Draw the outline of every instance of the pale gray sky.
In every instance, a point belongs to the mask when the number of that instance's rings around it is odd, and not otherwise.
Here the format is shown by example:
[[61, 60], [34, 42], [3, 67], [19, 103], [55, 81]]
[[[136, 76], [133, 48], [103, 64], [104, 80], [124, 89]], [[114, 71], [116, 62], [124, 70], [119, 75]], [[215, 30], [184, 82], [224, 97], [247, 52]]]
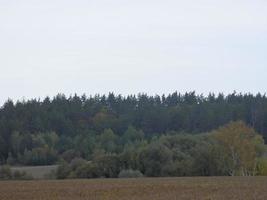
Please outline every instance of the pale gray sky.
[[16, 99], [51, 96], [58, 93], [73, 94], [89, 94], [115, 92], [123, 95], [141, 92], [146, 92], [150, 94], [159, 94], [172, 92], [176, 90], [182, 92], [194, 90], [198, 93], [219, 92], [229, 93], [235, 90], [239, 92], [266, 93], [267, 79], [267, 0], [225, 0], [221, 1], [209, 0], [129, 0], [35, 0], [0, 0], [0, 105], [8, 98]]

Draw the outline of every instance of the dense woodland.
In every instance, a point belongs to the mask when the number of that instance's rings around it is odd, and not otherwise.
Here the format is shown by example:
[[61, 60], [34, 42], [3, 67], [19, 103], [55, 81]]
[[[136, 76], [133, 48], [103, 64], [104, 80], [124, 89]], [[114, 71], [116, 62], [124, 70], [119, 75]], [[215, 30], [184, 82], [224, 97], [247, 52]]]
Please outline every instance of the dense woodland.
[[265, 95], [239, 94], [233, 93], [226, 96], [222, 94], [217, 95], [211, 94], [207, 96], [197, 95], [193, 92], [182, 94], [176, 92], [167, 96], [150, 96], [142, 94], [125, 97], [111, 93], [106, 96], [97, 95], [88, 97], [75, 95], [68, 97], [60, 94], [50, 100], [49, 96], [43, 100], [36, 99], [32, 100], [15, 102], [9, 100], [0, 108], [0, 160], [1, 164], [18, 165], [47, 165], [61, 163], [56, 175], [59, 178], [77, 177], [84, 178], [136, 176], [170, 176], [215, 175], [248, 175], [267, 174], [267, 164], [264, 158], [265, 152], [264, 138], [267, 142], [267, 99]]

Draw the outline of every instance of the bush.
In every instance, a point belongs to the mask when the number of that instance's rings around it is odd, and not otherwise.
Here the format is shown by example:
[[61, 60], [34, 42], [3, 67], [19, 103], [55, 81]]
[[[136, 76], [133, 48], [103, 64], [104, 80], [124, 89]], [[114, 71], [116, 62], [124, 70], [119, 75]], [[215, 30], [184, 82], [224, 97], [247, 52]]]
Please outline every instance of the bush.
[[87, 161], [81, 158], [76, 158], [72, 159], [69, 165], [72, 171], [74, 171], [79, 167], [86, 164], [87, 162]]
[[6, 180], [11, 179], [12, 179], [12, 173], [11, 168], [7, 165], [3, 165], [5, 166], [1, 166], [0, 169], [0, 179]]
[[126, 170], [122, 170], [119, 174], [118, 177], [121, 178], [138, 178], [143, 177], [143, 175], [139, 170], [135, 170], [130, 169]]
[[5, 180], [29, 180], [33, 179], [33, 177], [29, 175], [25, 172], [24, 171], [22, 172], [17, 170], [17, 171], [12, 172], [11, 168], [7, 165], [3, 165], [5, 166], [0, 167], [0, 179]]
[[267, 159], [265, 158], [260, 158], [262, 159], [258, 159], [257, 168], [258, 173], [257, 175], [263, 176], [267, 176]]
[[60, 164], [57, 169], [56, 172], [56, 178], [59, 179], [64, 179], [68, 177], [71, 172], [71, 168], [70, 167], [67, 163], [63, 162], [65, 163]]
[[97, 165], [93, 163], [88, 163], [86, 166], [87, 174], [87, 178], [97, 178], [101, 176], [101, 173]]
[[21, 171], [16, 170], [13, 174], [13, 179], [18, 180], [31, 180], [34, 178], [32, 176], [28, 174], [24, 171], [21, 172]]
[[167, 176], [164, 173], [163, 169], [167, 166], [171, 165], [173, 160], [173, 153], [169, 148], [162, 144], [156, 142], [151, 144], [142, 150], [139, 155], [139, 163], [140, 167], [139, 169], [147, 176], [155, 177], [160, 176]]
[[118, 175], [120, 171], [120, 161], [118, 155], [111, 154], [107, 154], [103, 156], [98, 158], [98, 159], [93, 161], [94, 165], [98, 167], [98, 171], [100, 172], [99, 177], [111, 178], [115, 178], [119, 176]]
[[78, 178], [95, 178], [99, 177], [99, 173], [98, 169], [96, 165], [92, 163], [85, 163], [87, 164], [80, 165], [75, 171], [75, 177]]

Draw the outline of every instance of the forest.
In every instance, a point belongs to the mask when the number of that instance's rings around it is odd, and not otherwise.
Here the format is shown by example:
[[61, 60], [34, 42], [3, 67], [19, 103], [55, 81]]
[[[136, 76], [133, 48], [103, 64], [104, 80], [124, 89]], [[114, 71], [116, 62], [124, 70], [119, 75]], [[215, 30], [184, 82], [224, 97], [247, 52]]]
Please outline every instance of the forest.
[[219, 176], [224, 175], [231, 176], [240, 175], [244, 176], [257, 175], [267, 175], [266, 145], [267, 135], [267, 99], [265, 95], [241, 94], [234, 92], [228, 95], [220, 94], [199, 95], [194, 92], [184, 93], [175, 92], [169, 95], [153, 96], [143, 94], [124, 96], [111, 93], [107, 95], [83, 96], [74, 95], [67, 97], [62, 94], [49, 98], [14, 102], [10, 99], [4, 103], [0, 110], [0, 164], [15, 166], [60, 164], [54, 175], [58, 179], [73, 178], [121, 177], [190, 176]]

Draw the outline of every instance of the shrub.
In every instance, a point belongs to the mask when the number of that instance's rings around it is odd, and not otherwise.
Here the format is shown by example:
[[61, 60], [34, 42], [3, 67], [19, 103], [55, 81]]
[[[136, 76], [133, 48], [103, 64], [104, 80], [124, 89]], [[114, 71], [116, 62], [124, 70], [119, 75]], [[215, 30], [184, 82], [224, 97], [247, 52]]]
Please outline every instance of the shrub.
[[267, 159], [265, 158], [260, 158], [262, 159], [258, 159], [257, 169], [258, 173], [258, 175], [263, 176], [267, 176]]
[[21, 171], [16, 170], [13, 174], [13, 179], [18, 180], [31, 180], [34, 178], [32, 176], [28, 174], [24, 171], [21, 172]]
[[7, 179], [12, 179], [12, 173], [10, 167], [7, 165], [3, 165], [5, 166], [0, 167], [0, 179], [9, 180]]
[[57, 169], [56, 172], [56, 178], [59, 179], [64, 179], [68, 177], [71, 172], [71, 168], [70, 167], [67, 163], [63, 162], [65, 163], [60, 164]]
[[100, 173], [101, 172], [98, 177], [114, 178], [118, 177], [118, 175], [120, 171], [120, 161], [118, 155], [111, 154], [107, 154], [103, 156], [98, 158], [98, 159], [92, 162], [98, 167]]
[[72, 171], [76, 170], [77, 168], [87, 163], [87, 161], [81, 158], [75, 158], [71, 160], [70, 165], [69, 165]]

